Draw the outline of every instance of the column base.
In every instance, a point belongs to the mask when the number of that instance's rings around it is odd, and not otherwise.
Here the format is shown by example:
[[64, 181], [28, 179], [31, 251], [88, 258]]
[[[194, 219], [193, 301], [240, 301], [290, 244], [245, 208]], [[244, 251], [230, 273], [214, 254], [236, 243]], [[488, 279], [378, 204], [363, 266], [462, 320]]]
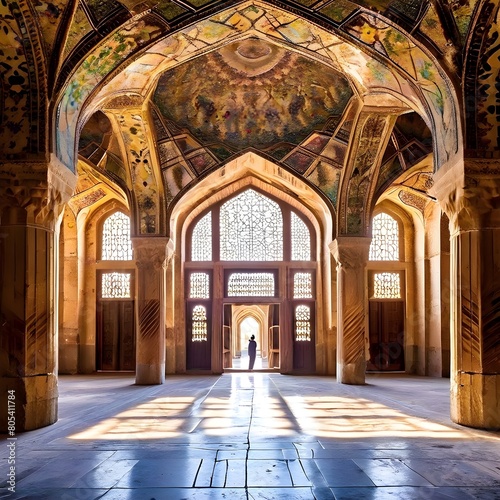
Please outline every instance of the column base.
[[160, 364], [136, 364], [136, 385], [159, 385], [165, 383], [165, 364], [164, 363]]
[[451, 419], [458, 424], [481, 429], [496, 430], [500, 429], [500, 374], [492, 375], [466, 373], [462, 372], [457, 374], [451, 384]]
[[95, 373], [96, 369], [96, 348], [95, 344], [80, 344], [78, 347], [78, 374], [88, 374]]
[[[11, 430], [15, 433], [37, 429], [57, 422], [58, 402], [58, 388], [56, 374], [45, 374], [28, 377], [0, 377], [0, 399], [2, 403], [0, 411], [0, 432], [6, 433]], [[15, 404], [9, 404], [10, 400]]]
[[426, 347], [426, 371], [425, 375], [431, 377], [442, 377], [442, 364], [441, 349], [438, 347]]
[[62, 345], [59, 343], [58, 366], [58, 374], [74, 374], [78, 373], [78, 344], [74, 343], [66, 343]]
[[364, 385], [365, 381], [366, 363], [364, 359], [361, 359], [354, 363], [337, 364], [337, 382], [345, 384], [354, 385]]

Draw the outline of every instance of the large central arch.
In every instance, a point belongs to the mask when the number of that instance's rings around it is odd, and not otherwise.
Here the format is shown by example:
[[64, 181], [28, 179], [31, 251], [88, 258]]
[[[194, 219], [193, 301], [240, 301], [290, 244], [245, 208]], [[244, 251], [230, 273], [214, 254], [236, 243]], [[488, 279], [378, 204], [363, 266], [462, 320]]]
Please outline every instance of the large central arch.
[[[297, 176], [252, 151], [239, 156], [186, 190], [177, 199], [170, 214], [170, 234], [175, 254], [168, 275], [167, 295], [173, 298], [167, 305], [167, 345], [175, 346], [175, 357], [167, 350], [167, 373], [186, 370], [186, 335], [189, 319], [185, 313], [187, 269], [195, 269], [208, 263], [189, 263], [187, 240], [194, 222], [211, 207], [219, 205], [224, 201], [247, 189], [253, 189], [286, 206], [307, 220], [310, 227], [315, 250], [309, 267], [317, 268], [315, 283], [316, 312], [315, 373], [335, 373], [335, 344], [328, 333], [332, 327], [331, 287], [332, 275], [328, 246], [332, 238], [334, 216], [332, 208], [320, 193]], [[211, 328], [215, 335], [212, 345], [212, 361], [210, 370], [219, 374], [223, 369], [221, 338], [217, 333], [223, 331], [223, 304], [232, 302], [224, 297], [220, 289], [213, 303]], [[292, 346], [286, 342], [282, 346], [280, 371], [293, 372]], [[209, 266], [214, 276], [214, 286], [222, 287], [223, 278], [215, 278], [222, 276], [227, 265], [210, 261]], [[285, 270], [279, 272], [282, 291], [286, 285], [286, 262], [273, 266]], [[286, 311], [289, 305], [284, 304], [281, 308], [282, 323], [290, 330], [290, 321]], [[241, 264], [232, 266], [241, 269]], [[278, 302], [283, 303], [283, 295]]]

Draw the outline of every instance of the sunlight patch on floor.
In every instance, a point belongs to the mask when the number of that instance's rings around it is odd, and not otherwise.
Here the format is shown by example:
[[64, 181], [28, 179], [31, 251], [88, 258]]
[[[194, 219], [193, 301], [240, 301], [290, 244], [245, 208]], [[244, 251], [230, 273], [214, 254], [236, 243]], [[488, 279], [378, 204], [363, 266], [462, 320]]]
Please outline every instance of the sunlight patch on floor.
[[418, 417], [407, 414], [399, 410], [368, 400], [360, 398], [329, 397], [329, 396], [309, 398], [297, 396], [284, 397], [302, 428], [312, 435], [319, 437], [342, 438], [346, 439], [380, 437], [408, 438], [413, 437], [444, 438], [463, 438], [463, 433], [447, 426]]

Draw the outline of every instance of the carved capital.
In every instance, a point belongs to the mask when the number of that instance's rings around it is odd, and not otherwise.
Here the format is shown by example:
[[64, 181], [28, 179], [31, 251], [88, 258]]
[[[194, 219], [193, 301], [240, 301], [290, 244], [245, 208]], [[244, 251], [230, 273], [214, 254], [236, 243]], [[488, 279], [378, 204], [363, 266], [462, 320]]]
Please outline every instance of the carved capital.
[[171, 257], [168, 252], [169, 238], [149, 236], [150, 237], [133, 237], [132, 241], [137, 268], [146, 270], [153, 268], [156, 272], [162, 269], [168, 258], [169, 261]]
[[500, 227], [500, 161], [496, 160], [474, 159], [466, 159], [463, 169], [452, 169], [443, 176], [438, 176], [432, 191], [449, 217], [450, 221], [450, 229], [452, 233], [490, 227]]
[[76, 175], [64, 166], [56, 157], [52, 156], [50, 162], [21, 162], [17, 163], [5, 162], [0, 164], [0, 209], [3, 215], [1, 224], [34, 224], [53, 229], [55, 222], [73, 193], [77, 180]]
[[344, 268], [357, 268], [364, 267], [368, 259], [371, 238], [365, 237], [340, 236], [330, 243], [329, 247], [331, 252], [338, 264]]

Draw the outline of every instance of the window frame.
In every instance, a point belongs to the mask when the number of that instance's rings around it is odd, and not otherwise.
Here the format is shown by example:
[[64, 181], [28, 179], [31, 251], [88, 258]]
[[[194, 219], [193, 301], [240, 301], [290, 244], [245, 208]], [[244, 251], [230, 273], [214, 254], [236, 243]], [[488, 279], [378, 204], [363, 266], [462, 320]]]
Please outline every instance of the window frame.
[[[302, 263], [311, 263], [316, 262], [316, 246], [315, 229], [307, 217], [294, 207], [266, 192], [252, 185], [244, 187], [235, 192], [230, 196], [218, 201], [196, 216], [190, 223], [186, 233], [185, 256], [185, 263], [191, 265], [204, 265], [213, 264], [219, 262], [226, 264], [253, 263], [257, 264], [262, 263], [276, 263], [289, 262], [295, 265]], [[258, 261], [250, 261], [244, 260], [238, 261], [220, 260], [220, 210], [221, 206], [240, 195], [246, 190], [252, 190], [267, 198], [277, 204], [281, 211], [283, 226], [283, 258], [280, 260]], [[209, 261], [192, 260], [193, 238], [193, 233], [197, 224], [208, 212], [212, 212], [212, 259]], [[309, 232], [310, 252], [310, 259], [306, 261], [296, 260], [292, 260], [292, 237], [291, 214], [292, 212], [305, 224]]]
[[[404, 261], [404, 230], [403, 225], [399, 217], [396, 216], [389, 211], [385, 210], [381, 210], [373, 214], [371, 222], [371, 226], [372, 242], [371, 240], [368, 256], [368, 262], [373, 264], [374, 263], [385, 263], [383, 264], [400, 262]], [[385, 259], [370, 259], [371, 248], [373, 244], [373, 220], [380, 215], [385, 215], [389, 217], [394, 220], [397, 226], [398, 230], [398, 248], [397, 250], [398, 258], [389, 260]]]
[[[116, 209], [105, 214], [99, 221], [97, 229], [97, 242], [98, 246], [96, 254], [96, 260], [99, 264], [101, 262], [107, 265], [113, 265], [125, 262], [129, 263], [134, 260], [134, 251], [132, 243], [132, 221], [130, 216], [121, 208], [116, 208]], [[117, 213], [120, 213], [129, 219], [129, 237], [131, 249], [131, 259], [103, 259], [104, 241], [104, 227], [106, 222]]]

